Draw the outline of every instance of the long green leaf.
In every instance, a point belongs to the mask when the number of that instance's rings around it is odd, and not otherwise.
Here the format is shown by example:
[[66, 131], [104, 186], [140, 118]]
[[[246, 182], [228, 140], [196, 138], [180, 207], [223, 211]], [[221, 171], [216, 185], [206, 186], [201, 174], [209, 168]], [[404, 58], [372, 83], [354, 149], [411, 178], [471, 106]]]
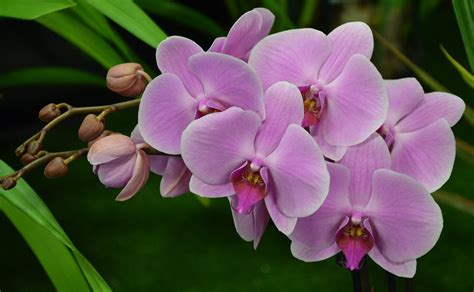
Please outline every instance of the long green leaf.
[[455, 13], [461, 33], [464, 44], [467, 54], [472, 72], [474, 72], [474, 2], [471, 0], [452, 0], [453, 5]]
[[162, 31], [144, 11], [132, 1], [128, 0], [86, 0], [98, 10], [118, 24], [143, 41], [154, 48], [156, 48], [160, 42], [166, 38], [166, 34]]
[[301, 12], [300, 18], [298, 23], [300, 28], [301, 27], [307, 27], [311, 25], [313, 21], [313, 18], [316, 12], [316, 8], [318, 4], [318, 0], [305, 0]]
[[[70, 253], [74, 258], [81, 272], [87, 281], [88, 286], [94, 291], [112, 291], [100, 275], [81, 253], [77, 249], [70, 240], [52, 214], [40, 198], [36, 194], [30, 186], [22, 179], [17, 182], [17, 186], [14, 189], [7, 191], [0, 189], [0, 197], [2, 200], [1, 209], [6, 213], [15, 214], [15, 207], [28, 221], [15, 221], [29, 224], [43, 228], [44, 231], [48, 233], [51, 239], [55, 238], [60, 243], [69, 250]], [[33, 244], [29, 246], [34, 250], [39, 247], [41, 253], [41, 243], [44, 241], [42, 237], [32, 236], [24, 239], [30, 244], [31, 239]], [[0, 160], [0, 177], [14, 171], [6, 164]], [[84, 289], [76, 289], [74, 286], [74, 289], [68, 289], [62, 291], [84, 291]], [[22, 226], [26, 230], [34, 227]], [[9, 217], [13, 222], [17, 217]], [[50, 257], [45, 255], [46, 259]], [[54, 250], [49, 251], [54, 253]], [[43, 266], [46, 268], [42, 261]]]
[[196, 10], [180, 3], [166, 0], [157, 1], [153, 0], [137, 0], [136, 3], [146, 11], [168, 20], [175, 22], [187, 27], [204, 33], [212, 37], [222, 36], [226, 34], [225, 30], [217, 23], [212, 19]]
[[474, 88], [474, 75], [472, 74], [451, 56], [443, 46], [440, 47], [442, 51], [446, 57], [460, 74], [467, 84]]
[[76, 19], [68, 13], [60, 11], [40, 17], [36, 19], [36, 21], [58, 34], [78, 47], [107, 69], [115, 65], [123, 62], [123, 60], [116, 52], [103, 38]]
[[19, 69], [0, 74], [0, 88], [16, 87], [23, 86], [38, 86], [61, 85], [78, 85], [91, 86], [89, 85], [104, 87], [105, 85], [105, 78], [91, 73], [76, 69], [61, 67], [34, 67], [30, 68]]
[[47, 14], [63, 9], [74, 6], [76, 4], [71, 0], [40, 0], [42, 1], [34, 0], [0, 0], [0, 16], [10, 17], [15, 18], [29, 20], [34, 19], [43, 15]]

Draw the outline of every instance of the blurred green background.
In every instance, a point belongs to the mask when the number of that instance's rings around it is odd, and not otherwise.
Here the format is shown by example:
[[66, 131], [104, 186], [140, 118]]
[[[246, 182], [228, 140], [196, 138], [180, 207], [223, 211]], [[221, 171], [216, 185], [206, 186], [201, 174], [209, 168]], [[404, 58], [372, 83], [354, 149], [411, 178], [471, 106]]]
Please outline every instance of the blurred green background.
[[[25, 178], [44, 201], [76, 246], [94, 266], [114, 291], [351, 291], [351, 274], [337, 265], [335, 258], [316, 263], [303, 263], [292, 257], [289, 248], [290, 242], [270, 224], [256, 252], [235, 233], [227, 199], [213, 200], [209, 206], [204, 206], [191, 193], [175, 199], [163, 199], [159, 193], [159, 176], [151, 177], [145, 188], [131, 200], [121, 203], [114, 201], [117, 190], [105, 189], [93, 174], [84, 158], [73, 164], [67, 177], [56, 180], [46, 180], [39, 168]], [[255, 7], [265, 6], [273, 10], [277, 18], [273, 31], [299, 26], [311, 26], [327, 33], [342, 22], [359, 19], [366, 22], [451, 91], [472, 106], [474, 93], [442, 53], [439, 46], [443, 45], [458, 62], [468, 69], [469, 64], [451, 1], [230, 1], [216, 2], [142, 0], [137, 2], [169, 36], [177, 34], [192, 38], [206, 49], [215, 37], [224, 34], [240, 14]], [[74, 105], [93, 105], [124, 101], [106, 90], [105, 85], [91, 86], [49, 84], [10, 86], [0, 80], [1, 159], [17, 169], [21, 166], [13, 151], [22, 141], [43, 126], [36, 118], [37, 112], [46, 103], [66, 101]], [[417, 273], [413, 281], [415, 291], [472, 291], [474, 287], [474, 215], [440, 202], [443, 211], [445, 226], [439, 242], [430, 253], [419, 259]], [[38, 66], [61, 66], [79, 69], [104, 77], [106, 70], [77, 48], [37, 23], [1, 18], [0, 75], [16, 69]], [[0, 213], [0, 291], [50, 291], [55, 289], [34, 254], [7, 218]], [[442, 189], [474, 201], [474, 174], [471, 155], [458, 155], [452, 177]], [[83, 146], [75, 135], [81, 119], [73, 118], [47, 137], [46, 148], [53, 150], [75, 149]], [[373, 60], [385, 78], [398, 78], [415, 75], [377, 41]], [[110, 24], [141, 59], [154, 68], [154, 48], [145, 45], [118, 25]], [[112, 130], [127, 133], [136, 125], [136, 110], [132, 109], [111, 115], [106, 126]], [[372, 262], [368, 262], [375, 291], [387, 291], [386, 274]], [[473, 128], [465, 118], [454, 129], [455, 135], [470, 144], [474, 144]], [[216, 27], [182, 18], [187, 8], [214, 20]], [[403, 291], [404, 279], [397, 279], [397, 290]], [[426, 91], [433, 91], [423, 82]]]

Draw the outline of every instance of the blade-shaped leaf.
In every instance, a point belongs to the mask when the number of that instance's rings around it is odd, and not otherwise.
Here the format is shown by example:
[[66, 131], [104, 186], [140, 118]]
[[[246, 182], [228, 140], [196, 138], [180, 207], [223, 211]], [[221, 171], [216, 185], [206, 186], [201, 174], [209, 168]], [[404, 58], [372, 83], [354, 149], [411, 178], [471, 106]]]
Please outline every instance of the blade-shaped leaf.
[[306, 27], [311, 26], [312, 22], [313, 22], [313, 18], [316, 12], [316, 8], [318, 4], [318, 0], [304, 0], [304, 5], [301, 10], [300, 18], [298, 23], [300, 28], [301, 27]]
[[34, 19], [43, 15], [47, 14], [63, 9], [74, 6], [76, 4], [71, 0], [40, 0], [42, 1], [34, 0], [2, 0], [0, 3], [0, 16], [16, 18], [28, 20]]
[[1, 74], [0, 75], [0, 88], [27, 86], [38, 86], [61, 85], [80, 85], [91, 86], [89, 85], [104, 87], [105, 85], [105, 78], [82, 70], [63, 67], [33, 67], [31, 68], [26, 68], [14, 70]]
[[[7, 191], [0, 189], [0, 200], [1, 198], [0, 210], [4, 211], [12, 222], [18, 227], [17, 224], [21, 224], [21, 228], [20, 233], [26, 233], [25, 239], [36, 254], [40, 252], [42, 257], [39, 260], [43, 258], [50, 259], [57, 257], [53, 254], [47, 254], [47, 252], [54, 253], [55, 249], [50, 248], [45, 252], [43, 243], [52, 244], [48, 240], [52, 241], [55, 240], [69, 251], [69, 255], [73, 257], [81, 272], [91, 290], [96, 291], [111, 291], [111, 289], [97, 271], [77, 249], [72, 243], [52, 214], [43, 202], [28, 184], [21, 178], [14, 189]], [[52, 270], [47, 274], [54, 273], [58, 269], [68, 269], [67, 266], [58, 267], [52, 259], [51, 261], [44, 263], [42, 261], [43, 266], [46, 269], [53, 265]], [[14, 171], [9, 166], [0, 160], [0, 177]], [[86, 291], [83, 289], [79, 289], [75, 287], [68, 289], [58, 289], [62, 291]], [[56, 280], [51, 279], [55, 287], [57, 282], [61, 284], [60, 280]], [[63, 257], [68, 258], [64, 254], [60, 254], [59, 258]], [[33, 232], [37, 231], [37, 233], [30, 233], [29, 228]], [[24, 216], [14, 216], [19, 214]], [[45, 232], [49, 235], [44, 236]], [[33, 234], [36, 236], [27, 236]], [[69, 269], [73, 271], [74, 267]], [[70, 275], [67, 277], [74, 277]]]
[[154, 48], [156, 48], [160, 42], [166, 38], [166, 34], [162, 31], [144, 11], [132, 1], [128, 0], [86, 0], [98, 10], [118, 24], [143, 41]]
[[443, 53], [444, 53], [446, 57], [460, 74], [467, 84], [474, 88], [474, 76], [450, 55], [442, 45], [441, 48], [441, 49]]
[[78, 47], [107, 69], [115, 65], [123, 62], [123, 60], [117, 53], [102, 37], [79, 21], [69, 13], [59, 11], [37, 18], [36, 21], [38, 22], [61, 36]]
[[175, 22], [192, 29], [200, 31], [212, 37], [222, 36], [226, 34], [225, 30], [217, 23], [212, 19], [196, 10], [192, 8], [177, 2], [167, 0], [158, 2], [154, 0], [137, 0], [136, 3], [146, 11], [168, 20]]
[[471, 69], [474, 73], [474, 2], [471, 0], [453, 0], [452, 2], [460, 30], [469, 61]]

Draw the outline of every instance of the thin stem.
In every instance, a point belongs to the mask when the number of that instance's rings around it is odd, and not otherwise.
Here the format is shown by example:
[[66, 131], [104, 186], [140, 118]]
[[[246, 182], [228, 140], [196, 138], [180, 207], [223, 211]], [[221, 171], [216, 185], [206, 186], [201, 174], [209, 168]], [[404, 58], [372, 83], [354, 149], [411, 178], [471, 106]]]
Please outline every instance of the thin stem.
[[146, 79], [148, 83], [152, 81], [152, 77], [149, 74], [142, 70], [138, 70], [136, 73], [141, 76], [145, 78]]
[[387, 271], [386, 272], [387, 284], [388, 292], [396, 292], [396, 280], [395, 275]]
[[405, 292], [412, 292], [414, 291], [413, 282], [414, 282], [413, 278], [409, 278], [405, 279]]
[[362, 292], [361, 274], [360, 270], [354, 270], [352, 271], [351, 271], [353, 287], [353, 292]]

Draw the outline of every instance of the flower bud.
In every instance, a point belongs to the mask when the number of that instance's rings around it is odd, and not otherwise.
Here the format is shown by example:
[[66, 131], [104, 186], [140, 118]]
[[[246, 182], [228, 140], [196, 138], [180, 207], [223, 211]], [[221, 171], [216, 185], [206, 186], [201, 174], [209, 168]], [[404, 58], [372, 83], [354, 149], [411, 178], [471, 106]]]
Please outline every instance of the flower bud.
[[13, 178], [9, 177], [3, 180], [1, 185], [4, 190], [9, 190], [15, 187], [16, 186], [16, 182]]
[[46, 123], [51, 121], [57, 117], [61, 114], [60, 110], [57, 108], [55, 104], [51, 103], [42, 108], [40, 111], [38, 116], [41, 121], [46, 122]]
[[92, 114], [88, 114], [84, 119], [79, 129], [78, 133], [79, 139], [85, 142], [88, 142], [93, 140], [100, 136], [103, 133], [104, 129], [104, 124], [102, 121], [98, 120], [96, 115]]
[[41, 142], [37, 141], [33, 141], [29, 143], [28, 142], [27, 149], [27, 153], [32, 154], [30, 155], [34, 155], [36, 154], [41, 150], [42, 146]]
[[24, 165], [28, 164], [33, 161], [37, 159], [36, 157], [28, 153], [26, 153], [22, 155], [20, 159], [20, 162]]
[[115, 92], [123, 96], [130, 97], [135, 97], [141, 94], [144, 90], [146, 86], [142, 76], [136, 72], [143, 69], [140, 64], [134, 63], [125, 63], [114, 66], [110, 68], [107, 74], [106, 81], [107, 79], [107, 86], [110, 90]]
[[44, 174], [46, 178], [52, 179], [61, 177], [65, 175], [68, 171], [68, 167], [65, 163], [63, 158], [59, 157], [56, 157], [50, 161], [46, 166], [44, 170]]

